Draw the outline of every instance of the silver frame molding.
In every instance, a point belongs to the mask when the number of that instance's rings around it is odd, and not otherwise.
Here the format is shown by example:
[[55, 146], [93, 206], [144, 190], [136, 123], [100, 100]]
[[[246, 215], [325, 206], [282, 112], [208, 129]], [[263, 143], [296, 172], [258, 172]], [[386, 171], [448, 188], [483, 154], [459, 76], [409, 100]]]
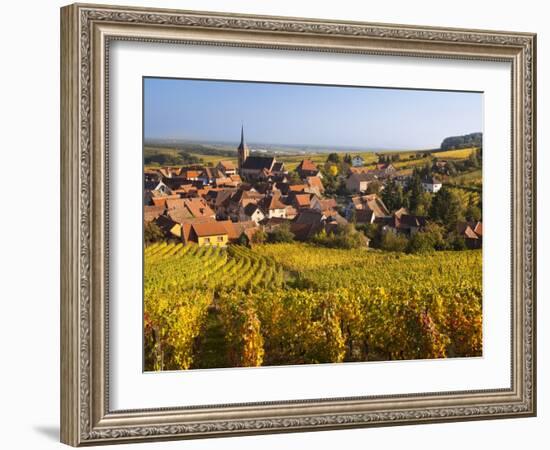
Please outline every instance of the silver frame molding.
[[[307, 431], [360, 427], [535, 416], [536, 412], [536, 228], [535, 88], [536, 84], [536, 35], [529, 33], [440, 28], [233, 14], [75, 4], [61, 8], [61, 407], [61, 441], [73, 446], [157, 440]], [[108, 73], [109, 44], [114, 40], [124, 40], [366, 54], [401, 55], [430, 58], [507, 61], [512, 66], [512, 186], [512, 269], [512, 346], [511, 365], [512, 383], [509, 389], [333, 399], [327, 399], [149, 410], [113, 411], [109, 409], [108, 386], [108, 189]]]

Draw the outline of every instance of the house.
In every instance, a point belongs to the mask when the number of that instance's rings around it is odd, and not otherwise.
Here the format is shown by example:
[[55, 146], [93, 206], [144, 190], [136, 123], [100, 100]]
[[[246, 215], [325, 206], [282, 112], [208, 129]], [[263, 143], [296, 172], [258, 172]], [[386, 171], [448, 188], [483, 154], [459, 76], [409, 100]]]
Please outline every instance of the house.
[[189, 168], [190, 169], [186, 169], [182, 168], [179, 175], [180, 176], [184, 178], [188, 181], [199, 181], [199, 178], [201, 174], [202, 170]]
[[221, 161], [217, 164], [216, 168], [221, 172], [227, 177], [230, 177], [231, 175], [235, 175], [237, 174], [237, 170], [236, 165], [232, 162], [234, 161], [225, 160], [227, 161]]
[[305, 208], [311, 208], [311, 203], [312, 197], [315, 197], [315, 195], [307, 193], [301, 193], [299, 194], [294, 194], [292, 197], [292, 203], [294, 207], [298, 210]]
[[146, 183], [149, 182], [155, 182], [157, 183], [162, 180], [162, 177], [160, 173], [156, 171], [152, 170], [146, 170], [148, 169], [144, 170], [144, 180]]
[[369, 167], [356, 167], [350, 166], [348, 170], [348, 174], [363, 173], [370, 173], [374, 171]]
[[227, 208], [227, 213], [236, 220], [237, 220], [240, 211], [244, 208], [250, 203], [257, 204], [263, 199], [264, 199], [265, 195], [259, 193], [254, 190], [242, 190], [243, 186], [241, 185], [240, 189], [236, 191], [236, 193], [232, 195]]
[[161, 193], [165, 195], [171, 195], [171, 190], [162, 180], [151, 177], [145, 177], [144, 182], [144, 191], [156, 191]]
[[163, 214], [165, 209], [162, 205], [157, 206], [153, 205], [145, 205], [143, 210], [144, 222], [148, 223], [153, 221]]
[[346, 209], [346, 218], [352, 221], [354, 217], [357, 223], [373, 223], [376, 218], [389, 217], [390, 213], [386, 206], [377, 194], [368, 194], [370, 195], [353, 196], [350, 203]]
[[305, 193], [308, 188], [308, 184], [298, 184], [294, 185], [288, 185], [286, 193], [289, 194]]
[[[223, 247], [227, 246], [229, 237], [226, 227], [223, 223], [213, 220], [211, 221], [186, 224], [189, 229], [187, 238], [185, 243], [194, 242], [201, 246], [214, 246]], [[187, 233], [181, 233], [184, 235]]]
[[396, 175], [392, 177], [392, 181], [403, 188], [407, 187], [411, 179], [411, 175], [409, 172], [401, 171], [396, 173]]
[[240, 210], [239, 215], [239, 222], [248, 221], [252, 221], [257, 224], [258, 224], [267, 217], [262, 210], [258, 205], [253, 203], [250, 203]]
[[434, 177], [428, 177], [422, 179], [422, 185], [423, 189], [427, 192], [434, 193], [438, 192], [442, 187], [442, 182], [438, 179]]
[[272, 176], [278, 179], [281, 179], [287, 175], [287, 171], [285, 170], [284, 163], [282, 162], [275, 162], [272, 168], [271, 169]]
[[153, 203], [153, 198], [165, 197], [173, 195], [173, 190], [168, 187], [164, 182], [160, 181], [145, 181], [144, 186], [144, 204], [147, 205]]
[[270, 219], [275, 217], [278, 218], [286, 218], [286, 205], [281, 200], [280, 194], [275, 194], [270, 196], [266, 196], [260, 203], [260, 207], [261, 207], [263, 211], [265, 216]]
[[185, 199], [179, 197], [177, 198], [167, 198], [164, 203], [167, 210], [171, 210], [185, 207]]
[[287, 205], [285, 209], [285, 215], [287, 219], [293, 219], [297, 216], [298, 212], [296, 208], [295, 207], [291, 205]]
[[478, 249], [482, 247], [482, 239], [483, 235], [482, 226], [482, 222], [478, 221], [479, 222], [461, 222], [457, 224], [457, 233], [464, 238], [465, 242], [467, 248], [472, 249]]
[[242, 182], [242, 181], [241, 177], [237, 174], [233, 175], [230, 175], [229, 177], [231, 181], [237, 184], [237, 186], [241, 184]]
[[324, 187], [321, 178], [317, 176], [312, 176], [310, 177], [306, 177], [306, 184], [307, 186], [305, 190], [307, 189], [307, 192], [315, 194], [319, 196], [322, 196], [324, 192]]
[[336, 200], [332, 198], [325, 199], [321, 199], [315, 196], [311, 200], [310, 204], [312, 209], [322, 212], [326, 215], [336, 212], [337, 204]]
[[198, 179], [203, 185], [210, 185], [215, 184], [217, 178], [225, 178], [224, 174], [216, 168], [209, 167], [205, 167], [201, 172]]
[[229, 208], [232, 197], [237, 191], [234, 189], [222, 189], [220, 190], [211, 190], [206, 194], [205, 199], [210, 207], [215, 211], [217, 218], [226, 218], [229, 213]]
[[412, 236], [425, 227], [427, 222], [426, 217], [422, 216], [411, 215], [405, 208], [400, 208], [399, 210], [395, 211], [390, 218], [377, 218], [374, 222], [382, 224], [385, 230], [390, 230], [396, 233], [404, 234], [408, 236]]
[[211, 218], [215, 218], [215, 213], [208, 205], [206, 201], [202, 198], [190, 198], [188, 199], [184, 199], [184, 207], [189, 210], [193, 217], [198, 218], [202, 217]]
[[431, 169], [435, 172], [442, 174], [447, 174], [448, 172], [448, 162], [444, 160], [435, 160]]
[[171, 199], [178, 199], [181, 197], [178, 195], [173, 194], [171, 195], [164, 195], [156, 191], [151, 191], [148, 196], [146, 194], [146, 200], [149, 196], [149, 202], [146, 202], [146, 204], [150, 204], [158, 206], [166, 206], [166, 200]]
[[252, 227], [250, 228], [245, 228], [242, 232], [238, 239], [240, 243], [250, 246], [253, 242], [254, 235], [259, 231], [260, 231], [260, 227]]
[[169, 178], [163, 178], [164, 183], [172, 190], [179, 189], [181, 186], [189, 184], [189, 181], [186, 177], [182, 176], [177, 176], [175, 175]]
[[146, 177], [144, 181], [144, 189], [147, 191], [157, 191], [165, 195], [169, 195], [171, 192], [171, 190], [162, 180], [156, 179], [153, 177]]
[[369, 184], [376, 179], [372, 174], [366, 173], [351, 173], [346, 180], [346, 189], [351, 192], [356, 193], [362, 193], [366, 192]]
[[216, 222], [221, 224], [225, 229], [227, 233], [228, 237], [228, 242], [233, 243], [238, 242], [241, 237], [245, 231], [254, 229], [255, 232], [259, 229], [256, 223], [252, 221], [237, 222], [235, 223], [227, 220]]
[[173, 190], [172, 192], [182, 198], [186, 198], [195, 197], [197, 196], [197, 191], [198, 191], [197, 187], [191, 184], [185, 184], [187, 185], [182, 185], [177, 189]]
[[376, 169], [377, 171], [382, 172], [388, 175], [394, 173], [397, 169], [390, 163], [379, 163], [377, 164], [376, 165]]
[[182, 234], [182, 228], [180, 223], [176, 222], [165, 215], [161, 215], [152, 221], [154, 223], [160, 228], [166, 237], [171, 238], [181, 238]]
[[287, 218], [273, 217], [271, 218], [267, 218], [262, 221], [261, 224], [263, 227], [264, 231], [269, 233], [273, 231], [282, 225], [286, 225], [290, 226], [292, 222], [291, 220]]
[[300, 162], [296, 169], [297, 172], [302, 179], [306, 179], [307, 177], [316, 176], [322, 177], [320, 171], [313, 161], [306, 159]]
[[370, 172], [378, 178], [381, 179], [385, 179], [393, 176], [396, 174], [397, 170], [391, 163], [379, 163], [378, 165], [377, 163], [375, 170], [371, 171]]
[[240, 170], [240, 176], [247, 179], [254, 180], [259, 178], [262, 173], [265, 175], [266, 171], [268, 173], [272, 172], [273, 167], [276, 162], [275, 158], [271, 157], [253, 156], [248, 156], [242, 163]]
[[352, 161], [352, 167], [361, 167], [364, 165], [365, 161], [360, 155], [357, 155], [353, 157], [351, 163]]
[[155, 203], [158, 206], [164, 206], [167, 215], [174, 218], [177, 222], [181, 222], [181, 219], [190, 218], [215, 218], [215, 213], [208, 205], [205, 199], [199, 197], [195, 198], [165, 198], [159, 204]]
[[310, 209], [300, 211], [298, 215], [294, 220], [290, 226], [290, 230], [294, 235], [296, 240], [304, 241], [309, 239], [324, 229], [325, 223], [325, 216], [321, 212]]
[[171, 178], [178, 175], [178, 169], [170, 167], [162, 167], [157, 169], [158, 173], [160, 173], [163, 178]]

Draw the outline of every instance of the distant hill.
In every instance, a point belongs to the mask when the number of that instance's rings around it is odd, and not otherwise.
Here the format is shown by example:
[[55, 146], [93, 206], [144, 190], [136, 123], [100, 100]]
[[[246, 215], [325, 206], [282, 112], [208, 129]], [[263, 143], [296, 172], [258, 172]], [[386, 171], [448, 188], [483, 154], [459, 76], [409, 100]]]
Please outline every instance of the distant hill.
[[475, 133], [467, 134], [465, 135], [448, 137], [444, 139], [441, 145], [441, 150], [451, 150], [467, 148], [476, 147], [482, 147], [482, 132], [477, 132]]

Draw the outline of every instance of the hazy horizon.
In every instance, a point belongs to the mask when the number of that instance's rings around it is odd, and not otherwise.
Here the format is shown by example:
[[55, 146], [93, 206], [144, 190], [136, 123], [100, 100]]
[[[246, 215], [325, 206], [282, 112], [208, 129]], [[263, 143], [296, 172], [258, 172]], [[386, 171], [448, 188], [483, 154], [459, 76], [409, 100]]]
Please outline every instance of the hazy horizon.
[[376, 151], [421, 150], [438, 148], [445, 137], [460, 135], [483, 131], [483, 94], [476, 92], [440, 91], [384, 88], [265, 83], [255, 82], [144, 78], [144, 137], [146, 141], [181, 141], [233, 145], [239, 143], [241, 124], [245, 126], [245, 138], [249, 144], [286, 147], [310, 147], [322, 149]]

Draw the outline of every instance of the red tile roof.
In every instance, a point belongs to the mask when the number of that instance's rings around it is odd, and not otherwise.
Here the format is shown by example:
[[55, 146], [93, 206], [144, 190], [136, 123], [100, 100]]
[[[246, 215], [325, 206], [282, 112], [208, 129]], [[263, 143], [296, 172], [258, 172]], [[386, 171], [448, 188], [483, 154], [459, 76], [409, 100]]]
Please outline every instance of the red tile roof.
[[177, 198], [175, 199], [167, 199], [166, 202], [166, 208], [169, 210], [173, 209], [182, 208], [185, 206], [184, 203], [185, 200], [182, 198]]
[[308, 194], [297, 194], [296, 196], [295, 194], [296, 203], [298, 206], [299, 207], [309, 207], [310, 205], [310, 195]]
[[267, 208], [268, 210], [279, 209], [285, 209], [286, 205], [282, 203], [280, 196], [280, 195], [275, 194], [275, 195], [266, 198], [267, 200]]
[[163, 214], [165, 208], [161, 205], [150, 205], [152, 206], [147, 205], [145, 206], [144, 207], [144, 221], [146, 222], [150, 222], [154, 220], [158, 217]]
[[324, 191], [324, 187], [321, 178], [317, 176], [311, 176], [306, 178], [306, 180], [308, 184], [311, 188], [317, 189], [320, 193]]
[[288, 191], [291, 192], [304, 192], [307, 187], [307, 185], [303, 184], [299, 184], [297, 185], [292, 185], [288, 186]]
[[305, 171], [317, 171], [318, 169], [314, 162], [308, 159], [304, 159], [306, 160], [302, 160], [298, 167], [298, 169]]
[[227, 160], [223, 160], [225, 161], [219, 161], [218, 165], [219, 164], [224, 170], [235, 170], [236, 168], [236, 167], [233, 161]]
[[210, 222], [198, 223], [193, 223], [192, 226], [195, 232], [198, 237], [216, 236], [223, 235], [227, 235], [227, 231], [225, 226], [219, 222], [214, 221]]

